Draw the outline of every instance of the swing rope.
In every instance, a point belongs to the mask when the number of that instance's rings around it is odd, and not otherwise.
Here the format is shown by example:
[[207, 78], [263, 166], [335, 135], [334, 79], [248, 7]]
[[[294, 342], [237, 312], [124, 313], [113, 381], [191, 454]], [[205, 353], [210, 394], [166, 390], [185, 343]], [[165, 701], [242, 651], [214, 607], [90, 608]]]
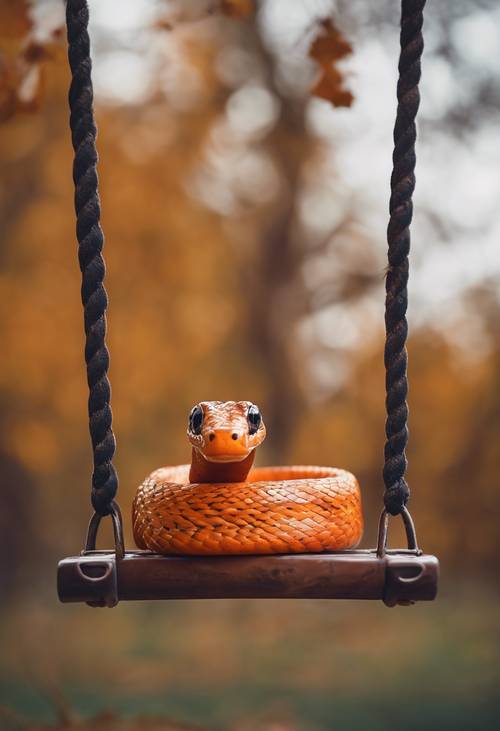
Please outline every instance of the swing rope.
[[421, 72], [423, 10], [426, 0], [402, 0], [399, 71], [397, 90], [398, 105], [394, 131], [393, 171], [391, 178], [390, 219], [387, 232], [388, 250], [388, 269], [386, 279], [386, 291], [385, 314], [386, 336], [384, 359], [386, 371], [386, 429], [385, 460], [383, 475], [385, 485], [384, 504], [388, 514], [397, 515], [404, 512], [410, 493], [405, 477], [407, 462], [405, 451], [408, 440], [408, 414], [407, 395], [408, 391], [406, 342], [408, 333], [407, 313], [408, 299], [407, 285], [409, 271], [410, 229], [413, 211], [412, 196], [415, 186], [415, 173], [416, 157], [415, 152], [416, 130], [415, 120], [420, 100], [418, 85], [420, 80]]
[[106, 312], [108, 301], [104, 285], [105, 265], [102, 253], [104, 239], [100, 221], [100, 204], [98, 190], [96, 136], [97, 132], [93, 112], [93, 90], [91, 78], [90, 44], [88, 30], [89, 13], [86, 0], [68, 0], [66, 11], [68, 54], [72, 77], [69, 93], [70, 123], [74, 152], [73, 177], [75, 188], [76, 231], [78, 242], [78, 256], [82, 277], [81, 296], [84, 309], [85, 353], [89, 391], [88, 407], [90, 432], [93, 451], [93, 467], [91, 500], [96, 514], [103, 516], [113, 512], [118, 483], [117, 473], [112, 463], [116, 445], [112, 425], [112, 413], [110, 405], [111, 390], [108, 376], [109, 354], [106, 344]]

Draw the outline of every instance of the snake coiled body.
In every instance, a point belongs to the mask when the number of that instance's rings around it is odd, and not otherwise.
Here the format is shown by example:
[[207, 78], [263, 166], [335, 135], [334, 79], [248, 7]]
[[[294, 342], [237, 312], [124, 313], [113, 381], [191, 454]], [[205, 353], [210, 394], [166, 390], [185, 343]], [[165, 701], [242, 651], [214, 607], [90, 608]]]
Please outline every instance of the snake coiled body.
[[255, 449], [265, 437], [265, 429], [260, 416], [253, 418], [251, 410], [257, 408], [249, 402], [203, 402], [194, 408], [202, 411], [202, 423], [191, 414], [188, 436], [193, 446], [192, 464], [160, 468], [151, 474], [138, 489], [133, 506], [133, 530], [137, 547], [164, 554], [209, 555], [298, 553], [338, 550], [354, 547], [360, 540], [363, 525], [360, 492], [356, 478], [350, 472], [330, 467], [303, 466], [251, 468]]

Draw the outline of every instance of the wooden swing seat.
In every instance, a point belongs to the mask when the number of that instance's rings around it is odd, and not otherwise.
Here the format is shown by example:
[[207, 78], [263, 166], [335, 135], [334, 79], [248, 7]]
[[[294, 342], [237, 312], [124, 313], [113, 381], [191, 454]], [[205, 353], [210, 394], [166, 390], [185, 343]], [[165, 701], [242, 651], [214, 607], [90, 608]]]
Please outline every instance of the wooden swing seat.
[[199, 557], [164, 556], [144, 551], [128, 551], [118, 559], [113, 551], [89, 551], [82, 555], [63, 559], [58, 566], [58, 592], [61, 602], [85, 602], [93, 606], [115, 606], [119, 601], [144, 600], [256, 598], [309, 599], [350, 599], [383, 600], [388, 606], [433, 600], [437, 594], [438, 559], [410, 550], [387, 550], [382, 557], [374, 549], [315, 554]]

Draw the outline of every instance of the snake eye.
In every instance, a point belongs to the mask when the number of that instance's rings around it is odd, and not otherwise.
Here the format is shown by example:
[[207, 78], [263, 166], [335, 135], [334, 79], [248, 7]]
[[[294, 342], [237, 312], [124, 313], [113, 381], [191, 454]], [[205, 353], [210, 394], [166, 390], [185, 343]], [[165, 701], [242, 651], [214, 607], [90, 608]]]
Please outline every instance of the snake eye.
[[202, 408], [197, 404], [191, 411], [189, 418], [188, 428], [190, 432], [196, 435], [200, 435], [203, 421], [203, 413]]
[[261, 425], [262, 419], [260, 412], [257, 406], [252, 404], [248, 409], [247, 418], [249, 426], [249, 435], [252, 435], [256, 433]]

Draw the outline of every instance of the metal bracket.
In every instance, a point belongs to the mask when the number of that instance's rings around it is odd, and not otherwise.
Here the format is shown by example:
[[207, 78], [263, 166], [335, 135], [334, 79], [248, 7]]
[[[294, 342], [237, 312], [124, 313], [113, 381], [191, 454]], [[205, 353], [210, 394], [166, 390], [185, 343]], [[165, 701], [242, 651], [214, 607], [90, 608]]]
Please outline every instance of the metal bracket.
[[417, 555], [391, 554], [387, 553], [385, 557], [386, 564], [385, 577], [385, 584], [382, 599], [387, 606], [392, 607], [397, 605], [406, 606], [413, 604], [417, 601], [432, 601], [436, 598], [439, 569], [437, 558], [430, 556]]
[[[415, 527], [411, 515], [405, 506], [401, 513], [406, 533], [407, 541], [407, 549], [416, 555], [421, 555], [422, 551], [418, 547]], [[390, 515], [385, 508], [381, 514], [379, 524], [377, 546], [376, 553], [381, 558], [385, 556], [387, 549], [387, 540]]]
[[[120, 562], [124, 557], [125, 553], [122, 516], [118, 505], [114, 500], [110, 507], [110, 515], [112, 520], [115, 546], [114, 556], [107, 551], [103, 552], [96, 551], [96, 542], [99, 527], [103, 516], [95, 512], [89, 522], [85, 544], [85, 548], [81, 554], [81, 558], [76, 562], [61, 561], [65, 584], [71, 586], [78, 586], [82, 588], [86, 597], [87, 605], [95, 607], [113, 607], [119, 602], [117, 573]], [[61, 594], [61, 586], [58, 579], [58, 589]]]
[[115, 607], [119, 599], [118, 589], [117, 562], [114, 554], [96, 552], [83, 555], [75, 558], [67, 558], [60, 562], [58, 570], [58, 593], [61, 600], [69, 593], [75, 596], [77, 601], [82, 601], [93, 607]]
[[415, 597], [424, 600], [431, 600], [435, 598], [437, 587], [438, 561], [418, 560], [423, 555], [418, 545], [414, 523], [408, 509], [404, 507], [401, 514], [407, 536], [407, 552], [392, 552], [387, 547], [387, 541], [390, 516], [386, 509], [382, 511], [379, 524], [377, 547], [376, 552], [378, 557], [386, 560], [386, 578], [382, 599], [387, 606], [408, 605], [415, 603]]
[[[109, 514], [112, 519], [114, 536], [116, 560], [124, 558], [125, 550], [123, 532], [123, 524], [121, 512], [119, 506], [116, 501], [112, 501]], [[96, 551], [96, 543], [99, 526], [103, 516], [95, 511], [89, 523], [86, 537], [85, 548], [82, 552], [82, 555]]]

